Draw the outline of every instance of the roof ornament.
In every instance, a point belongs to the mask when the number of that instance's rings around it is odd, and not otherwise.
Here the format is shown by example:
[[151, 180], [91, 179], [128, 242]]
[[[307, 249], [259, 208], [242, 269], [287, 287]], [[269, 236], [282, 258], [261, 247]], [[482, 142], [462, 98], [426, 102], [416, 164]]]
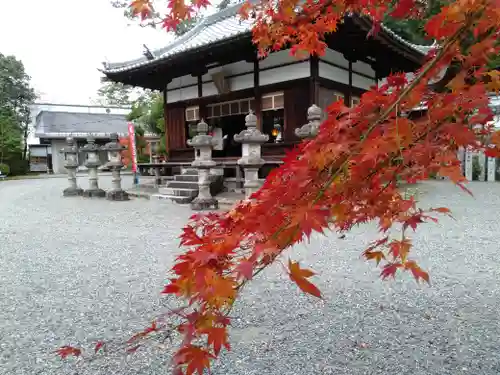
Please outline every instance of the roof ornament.
[[144, 49], [143, 54], [148, 60], [154, 60], [155, 58], [154, 54], [151, 51], [147, 46], [146, 44], [143, 44]]

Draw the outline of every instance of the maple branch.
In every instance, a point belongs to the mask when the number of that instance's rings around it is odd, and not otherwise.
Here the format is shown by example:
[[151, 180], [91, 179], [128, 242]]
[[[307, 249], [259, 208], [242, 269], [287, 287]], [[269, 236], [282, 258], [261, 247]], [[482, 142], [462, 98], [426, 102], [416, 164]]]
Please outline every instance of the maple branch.
[[[452, 35], [434, 57], [433, 59], [398, 96], [393, 102], [364, 133], [361, 138], [360, 145], [362, 145], [364, 141], [379, 124], [386, 120], [398, 105], [420, 82], [436, 65], [454, 43], [467, 31], [471, 24], [473, 17]], [[315, 205], [322, 197], [326, 191], [340, 174], [356, 151], [352, 151], [344, 158], [343, 162], [335, 171], [321, 188], [310, 206]], [[262, 266], [253, 273], [253, 278], [261, 272], [279, 256], [290, 244], [291, 239], [284, 248], [272, 258], [270, 262]], [[288, 227], [289, 223], [286, 223], [272, 236], [275, 237]], [[246, 284], [247, 280], [245, 280], [236, 287], [236, 290], [240, 290]], [[430, 132], [426, 132], [421, 137], [427, 136]], [[299, 230], [300, 226], [296, 225], [295, 231]], [[373, 172], [373, 175], [378, 172], [380, 168]], [[296, 232], [293, 232], [291, 238], [292, 240]], [[394, 160], [395, 156], [389, 159], [390, 161]]]
[[[449, 66], [446, 71], [443, 77], [438, 81], [434, 83], [428, 85], [429, 90], [439, 93], [445, 92], [446, 86], [465, 68], [460, 60], [454, 59]], [[472, 40], [467, 38], [467, 35], [460, 39], [459, 43], [461, 48], [465, 53], [471, 46], [484, 40], [489, 37], [497, 31], [493, 27], [487, 31], [481, 34], [476, 38]]]

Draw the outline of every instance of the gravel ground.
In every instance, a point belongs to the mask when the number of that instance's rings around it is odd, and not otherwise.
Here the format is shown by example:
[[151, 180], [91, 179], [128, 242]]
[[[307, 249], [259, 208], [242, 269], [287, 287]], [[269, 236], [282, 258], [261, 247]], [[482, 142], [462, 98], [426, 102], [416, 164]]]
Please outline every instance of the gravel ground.
[[[473, 199], [446, 182], [426, 184], [422, 206], [449, 206], [457, 220], [442, 218], [439, 225], [427, 224], [415, 235], [416, 257], [431, 274], [432, 286], [419, 286], [408, 276], [399, 277], [396, 281], [383, 282], [378, 279], [378, 269], [360, 259], [361, 250], [378, 234], [373, 226], [359, 227], [342, 241], [335, 236], [318, 236], [308, 245], [295, 248], [290, 255], [318, 272], [315, 282], [325, 295], [325, 302], [301, 294], [278, 267], [271, 268], [248, 287], [233, 314], [236, 318], [231, 334], [233, 350], [213, 365], [214, 375], [291, 374], [325, 374], [356, 375], [375, 374], [422, 375], [499, 374], [500, 302], [498, 244], [500, 201], [500, 184], [472, 183]], [[0, 335], [0, 374], [154, 375], [168, 373], [164, 363], [169, 357], [157, 351], [139, 351], [132, 356], [97, 362], [82, 367], [56, 359], [51, 351], [64, 344], [85, 344], [101, 338], [125, 337], [148, 324], [149, 319], [162, 305], [159, 294], [167, 269], [178, 251], [176, 238], [182, 225], [191, 213], [188, 208], [161, 201], [133, 200], [125, 203], [60, 197], [66, 182], [63, 178], [0, 182]], [[110, 178], [102, 178], [101, 186], [109, 186]], [[128, 175], [124, 184], [129, 187], [132, 180]]]

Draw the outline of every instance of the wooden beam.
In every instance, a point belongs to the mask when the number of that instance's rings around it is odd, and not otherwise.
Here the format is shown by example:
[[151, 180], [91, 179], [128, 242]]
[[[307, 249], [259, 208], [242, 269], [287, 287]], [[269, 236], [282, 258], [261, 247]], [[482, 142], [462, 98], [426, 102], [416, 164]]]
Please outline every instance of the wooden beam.
[[260, 74], [259, 61], [256, 53], [253, 62], [253, 66], [254, 64], [253, 71], [254, 87], [255, 109], [255, 114], [257, 118], [257, 127], [261, 132], [263, 128], [262, 123], [262, 109], [261, 96], [262, 96], [260, 88]]
[[348, 75], [349, 73], [348, 80], [349, 78], [348, 85], [348, 91], [345, 100], [347, 106], [350, 107], [352, 103], [353, 89], [353, 75], [352, 62], [353, 61], [349, 60], [349, 70]]
[[310, 95], [309, 99], [310, 105], [314, 104], [318, 105], [319, 99], [319, 81], [318, 83], [319, 75], [319, 59], [317, 55], [311, 55], [309, 59], [310, 67], [310, 78], [309, 95]]
[[199, 114], [200, 120], [203, 119], [206, 121], [207, 112], [206, 109], [206, 103], [203, 99], [203, 87], [202, 74], [197, 75], [197, 82], [198, 98]]
[[190, 75], [194, 77], [202, 76], [208, 73], [208, 68], [205, 66], [201, 66], [203, 67], [198, 67], [192, 71]]
[[167, 107], [168, 109], [167, 100], [167, 91], [168, 83], [166, 83], [163, 92], [163, 96], [164, 124], [164, 128], [165, 146], [167, 154], [167, 160], [169, 159], [170, 153], [170, 146], [168, 130], [168, 112]]

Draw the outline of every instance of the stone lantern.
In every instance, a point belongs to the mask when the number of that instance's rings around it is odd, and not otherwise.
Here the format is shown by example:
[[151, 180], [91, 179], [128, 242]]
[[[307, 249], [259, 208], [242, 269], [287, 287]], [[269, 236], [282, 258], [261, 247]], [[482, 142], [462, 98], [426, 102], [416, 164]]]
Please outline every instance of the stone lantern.
[[266, 162], [261, 157], [261, 145], [269, 140], [269, 135], [263, 134], [257, 128], [257, 118], [251, 110], [245, 118], [245, 125], [248, 128], [233, 136], [235, 141], [242, 144], [242, 158], [238, 159], [238, 164], [244, 168], [244, 175], [245, 181], [244, 183], [245, 195], [248, 199], [260, 186], [258, 175], [259, 168]]
[[308, 138], [314, 138], [318, 133], [321, 122], [322, 111], [321, 108], [314, 104], [307, 109], [307, 115], [308, 123], [299, 128], [295, 129], [296, 136], [303, 139]]
[[195, 149], [195, 159], [191, 165], [198, 170], [198, 181], [199, 191], [198, 195], [191, 203], [191, 208], [195, 210], [218, 209], [218, 200], [211, 196], [210, 188], [211, 178], [210, 173], [210, 169], [214, 168], [216, 164], [212, 159], [212, 150], [216, 142], [211, 135], [208, 135], [208, 124], [202, 119], [197, 125], [197, 134], [190, 140], [188, 140], [187, 144]]
[[81, 148], [81, 151], [86, 154], [86, 160], [84, 164], [88, 169], [89, 181], [89, 188], [83, 191], [83, 196], [88, 197], [105, 197], [106, 194], [104, 190], [100, 189], [98, 186], [98, 168], [101, 164], [99, 158], [99, 146], [95, 144], [95, 141], [93, 137], [87, 137], [87, 144]]
[[80, 196], [83, 194], [83, 190], [77, 186], [76, 171], [79, 165], [78, 162], [78, 148], [73, 137], [69, 137], [66, 139], [67, 147], [64, 147], [60, 152], [64, 154], [65, 158], [64, 166], [67, 171], [69, 183], [70, 186], [63, 191], [63, 196], [67, 197], [70, 196]]
[[121, 170], [124, 165], [122, 161], [121, 152], [127, 148], [120, 144], [118, 138], [118, 133], [112, 133], [110, 137], [111, 141], [106, 144], [100, 149], [107, 152], [108, 156], [108, 161], [105, 166], [112, 170], [112, 188], [106, 193], [106, 197], [108, 200], [119, 201], [125, 201], [129, 200], [129, 196], [127, 192], [122, 189], [121, 184]]

